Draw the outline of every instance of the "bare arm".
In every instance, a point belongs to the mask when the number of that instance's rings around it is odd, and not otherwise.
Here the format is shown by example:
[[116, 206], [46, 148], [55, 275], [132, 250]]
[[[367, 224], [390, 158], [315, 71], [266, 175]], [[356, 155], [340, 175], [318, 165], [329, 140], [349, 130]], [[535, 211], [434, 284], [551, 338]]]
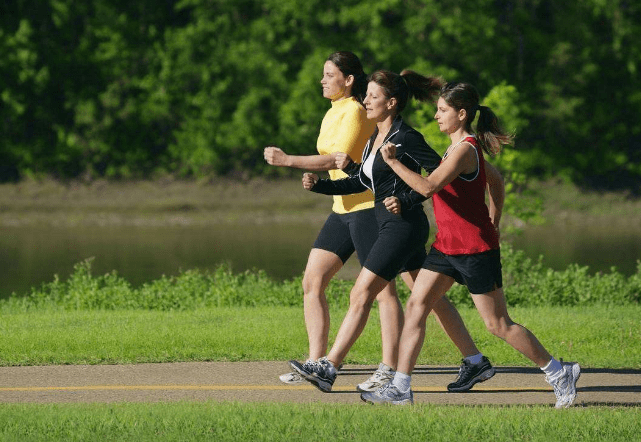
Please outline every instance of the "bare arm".
[[381, 148], [381, 155], [388, 165], [393, 169], [395, 173], [413, 189], [425, 197], [429, 198], [455, 179], [460, 174], [476, 170], [477, 164], [477, 157], [473, 147], [467, 143], [463, 143], [449, 155], [448, 160], [440, 164], [429, 176], [425, 177], [410, 170], [395, 158], [395, 145], [389, 143]]
[[289, 155], [287, 154], [279, 148], [274, 146], [269, 146], [264, 149], [264, 157], [267, 163], [274, 166], [285, 167], [317, 171], [326, 171], [336, 169], [336, 153], [325, 155]]
[[487, 185], [487, 189], [489, 197], [489, 211], [490, 217], [494, 226], [498, 231], [504, 203], [505, 195], [505, 191], [503, 178], [498, 170], [492, 165], [489, 162], [485, 161], [485, 168]]

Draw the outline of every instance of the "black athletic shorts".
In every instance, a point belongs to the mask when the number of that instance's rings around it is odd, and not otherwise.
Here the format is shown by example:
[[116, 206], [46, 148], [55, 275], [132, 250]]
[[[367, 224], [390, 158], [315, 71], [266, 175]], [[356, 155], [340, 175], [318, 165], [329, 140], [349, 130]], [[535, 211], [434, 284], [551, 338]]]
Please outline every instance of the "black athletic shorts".
[[389, 281], [393, 279], [401, 272], [420, 269], [426, 257], [425, 245], [429, 234], [429, 222], [421, 206], [416, 207], [412, 210], [408, 210], [398, 215], [388, 212], [383, 203], [377, 203], [374, 209], [378, 226], [378, 236], [363, 266], [377, 275]]
[[373, 208], [343, 214], [331, 213], [326, 221], [312, 247], [315, 248], [325, 250], [335, 254], [345, 263], [350, 256], [356, 251], [359, 261], [362, 266], [378, 236], [378, 227], [375, 214]]
[[500, 249], [492, 250], [480, 253], [467, 255], [447, 255], [432, 247], [422, 266], [423, 268], [452, 277], [460, 284], [467, 286], [470, 293], [475, 294], [485, 294], [502, 287], [502, 268], [500, 258]]

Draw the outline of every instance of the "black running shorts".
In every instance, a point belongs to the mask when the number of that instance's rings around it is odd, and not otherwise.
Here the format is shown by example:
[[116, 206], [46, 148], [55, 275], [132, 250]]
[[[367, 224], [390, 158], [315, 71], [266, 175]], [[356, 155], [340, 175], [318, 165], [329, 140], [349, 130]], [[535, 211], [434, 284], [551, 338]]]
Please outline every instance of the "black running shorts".
[[325, 250], [336, 254], [344, 264], [350, 256], [356, 251], [359, 261], [362, 266], [378, 236], [378, 227], [373, 207], [371, 208], [344, 214], [338, 214], [334, 213], [330, 214], [313, 245], [313, 248]]
[[492, 250], [480, 253], [467, 255], [446, 255], [432, 247], [422, 266], [423, 268], [452, 277], [460, 284], [467, 286], [470, 293], [475, 294], [485, 294], [502, 287], [502, 268], [500, 258], [500, 249]]
[[429, 222], [421, 205], [398, 215], [388, 212], [383, 203], [377, 203], [374, 209], [378, 226], [378, 236], [363, 266], [377, 275], [389, 281], [393, 279], [401, 272], [420, 269], [426, 257], [425, 245], [429, 234]]

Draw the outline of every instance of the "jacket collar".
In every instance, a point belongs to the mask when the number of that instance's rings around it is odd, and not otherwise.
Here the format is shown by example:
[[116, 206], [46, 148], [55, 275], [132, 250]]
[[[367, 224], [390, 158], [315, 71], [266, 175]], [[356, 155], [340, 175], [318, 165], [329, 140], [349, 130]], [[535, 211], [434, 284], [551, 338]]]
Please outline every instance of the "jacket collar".
[[[386, 137], [383, 144], [389, 140], [393, 136], [398, 133], [403, 123], [403, 118], [399, 115], [397, 115], [394, 120]], [[368, 155], [378, 134], [378, 125], [374, 131], [367, 144], [364, 150], [362, 156], [363, 162]]]

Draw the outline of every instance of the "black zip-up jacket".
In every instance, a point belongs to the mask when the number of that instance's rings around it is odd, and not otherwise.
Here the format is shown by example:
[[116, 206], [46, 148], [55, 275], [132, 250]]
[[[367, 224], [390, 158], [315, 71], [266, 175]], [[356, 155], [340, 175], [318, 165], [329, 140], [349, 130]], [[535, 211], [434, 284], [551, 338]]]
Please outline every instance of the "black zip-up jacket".
[[[427, 199], [413, 190], [401, 179], [394, 172], [383, 159], [380, 153], [380, 149], [376, 151], [372, 170], [373, 180], [369, 179], [362, 170], [363, 165], [373, 149], [373, 145], [378, 133], [377, 127], [363, 151], [361, 164], [351, 163], [343, 170], [351, 176], [338, 180], [320, 179], [311, 190], [314, 192], [329, 195], [342, 195], [356, 193], [369, 189], [374, 193], [376, 203], [381, 202], [387, 197], [394, 196], [398, 198], [401, 204], [401, 211], [412, 209]], [[438, 167], [441, 161], [440, 157], [426, 142], [423, 136], [416, 130], [404, 123], [401, 117], [397, 115], [382, 145], [389, 141], [397, 145], [396, 158], [409, 169], [420, 174], [423, 167], [429, 174]]]

